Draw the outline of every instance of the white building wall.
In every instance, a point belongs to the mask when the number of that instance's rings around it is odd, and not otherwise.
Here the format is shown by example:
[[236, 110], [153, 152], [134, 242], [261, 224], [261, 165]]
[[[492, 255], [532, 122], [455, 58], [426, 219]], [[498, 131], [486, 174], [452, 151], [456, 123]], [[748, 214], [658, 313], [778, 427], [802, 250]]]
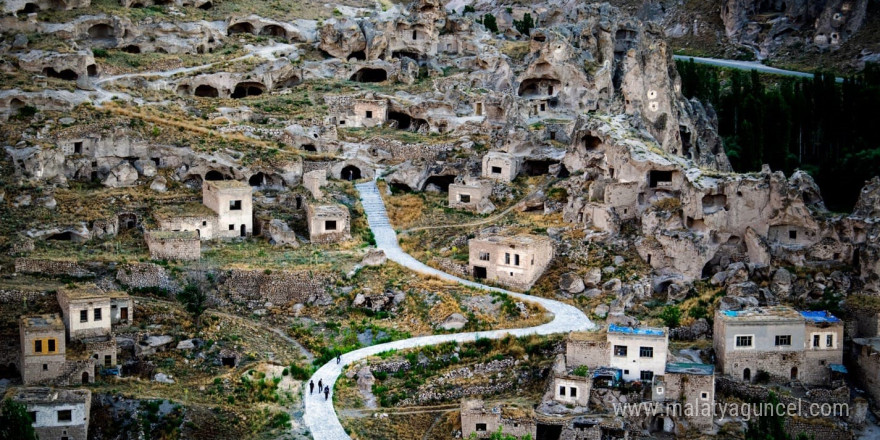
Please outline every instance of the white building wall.
[[[647, 336], [631, 334], [623, 334], [608, 332], [609, 366], [623, 370], [623, 380], [628, 381], [641, 380], [641, 371], [652, 371], [655, 376], [664, 375], [668, 351], [668, 337], [664, 332], [664, 336]], [[653, 347], [653, 357], [640, 357], [640, 347]], [[627, 346], [626, 356], [616, 356], [614, 346]]]

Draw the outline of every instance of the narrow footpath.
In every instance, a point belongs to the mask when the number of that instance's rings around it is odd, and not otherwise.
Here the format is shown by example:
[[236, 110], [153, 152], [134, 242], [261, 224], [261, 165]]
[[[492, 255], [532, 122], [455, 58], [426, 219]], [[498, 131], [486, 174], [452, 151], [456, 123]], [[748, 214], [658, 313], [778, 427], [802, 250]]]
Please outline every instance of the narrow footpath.
[[466, 280], [427, 266], [400, 249], [396, 234], [388, 219], [386, 209], [375, 181], [356, 185], [371, 229], [375, 236], [377, 248], [383, 250], [389, 259], [416, 272], [483, 290], [505, 293], [516, 299], [526, 300], [540, 305], [554, 316], [552, 321], [535, 327], [476, 332], [423, 336], [362, 348], [342, 355], [340, 365], [334, 359], [317, 370], [311, 379], [317, 384], [319, 380], [331, 387], [330, 397], [326, 400], [323, 396], [303, 394], [305, 404], [304, 421], [315, 440], [345, 440], [350, 439], [340, 422], [333, 406], [333, 393], [335, 383], [345, 366], [371, 356], [393, 349], [402, 350], [453, 341], [461, 343], [474, 341], [478, 338], [498, 339], [507, 336], [546, 335], [590, 330], [596, 327], [582, 311], [573, 306], [550, 299], [526, 295]]

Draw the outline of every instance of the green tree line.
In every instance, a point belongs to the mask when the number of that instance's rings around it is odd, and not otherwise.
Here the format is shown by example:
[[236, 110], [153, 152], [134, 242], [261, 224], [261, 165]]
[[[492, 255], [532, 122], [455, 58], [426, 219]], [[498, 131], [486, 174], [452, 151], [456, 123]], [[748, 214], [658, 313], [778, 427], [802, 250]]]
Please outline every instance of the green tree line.
[[865, 181], [880, 173], [880, 131], [875, 124], [880, 125], [880, 67], [868, 63], [862, 72], [837, 84], [833, 75], [818, 72], [813, 78], [763, 77], [756, 72], [726, 71], [714, 66], [698, 64], [690, 61], [676, 61], [684, 95], [712, 105], [718, 117], [719, 132], [732, 165], [737, 172], [758, 171], [765, 162], [775, 171], [782, 170], [788, 175], [796, 169], [801, 169], [811, 174], [819, 185], [827, 207], [833, 211], [850, 212]]

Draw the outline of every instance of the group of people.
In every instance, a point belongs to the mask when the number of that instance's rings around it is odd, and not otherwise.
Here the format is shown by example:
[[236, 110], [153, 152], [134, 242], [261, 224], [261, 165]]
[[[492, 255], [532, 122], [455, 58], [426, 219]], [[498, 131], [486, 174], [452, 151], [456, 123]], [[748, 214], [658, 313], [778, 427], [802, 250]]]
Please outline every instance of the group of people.
[[[323, 384], [322, 379], [319, 379], [318, 386], [318, 393], [319, 395], [323, 392], [325, 396], [326, 401], [329, 397], [330, 388], [329, 385], [325, 386]], [[310, 395], [314, 393], [315, 384], [313, 380], [311, 380], [309, 385], [310, 387]]]
[[[329, 400], [329, 395], [330, 389], [329, 385], [325, 386], [324, 387], [322, 379], [319, 379], [318, 386], [318, 391], [319, 397], [322, 392], [325, 396], [325, 400]], [[311, 380], [309, 385], [310, 389], [310, 395], [314, 393], [315, 384], [313, 380]], [[341, 355], [337, 354], [336, 360], [337, 364], [341, 363]]]

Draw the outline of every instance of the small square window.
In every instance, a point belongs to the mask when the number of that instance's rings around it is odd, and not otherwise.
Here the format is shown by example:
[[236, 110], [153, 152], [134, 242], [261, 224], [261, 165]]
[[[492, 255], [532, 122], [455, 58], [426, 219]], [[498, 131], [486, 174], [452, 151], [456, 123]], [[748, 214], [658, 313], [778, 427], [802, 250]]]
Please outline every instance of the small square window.
[[559, 395], [561, 396], [565, 396], [566, 394], [566, 387], [564, 386], [560, 386], [559, 389]]
[[87, 322], [88, 320], [88, 315], [87, 310], [81, 310], [80, 313], [80, 322]]
[[230, 200], [230, 205], [229, 209], [232, 210], [241, 210], [242, 208], [242, 201], [240, 200], [232, 200], [231, 202]]
[[479, 255], [479, 260], [484, 261], [489, 261], [490, 259], [490, 254], [487, 252], [480, 252]]
[[46, 364], [42, 364], [42, 370], [44, 371], [48, 371], [48, 365]]
[[475, 427], [475, 431], [482, 432], [488, 431], [487, 430], [487, 424], [483, 423], [476, 423]]
[[615, 345], [614, 348], [613, 353], [614, 351], [614, 356], [623, 357], [627, 356], [627, 346], [619, 345]]
[[572, 397], [577, 397], [577, 388], [573, 387], [570, 387], [569, 391], [570, 391], [569, 395]]
[[789, 233], [789, 238], [792, 239], [792, 240], [797, 239], [797, 231], [795, 230], [790, 230]]
[[207, 221], [203, 221], [202, 224], [202, 226], [207, 226]]
[[340, 120], [339, 123], [339, 125], [345, 125], [346, 123], [346, 121], [344, 120]]
[[29, 411], [28, 414], [29, 417], [32, 423], [37, 421], [37, 412], [35, 411]]
[[643, 381], [649, 381], [653, 380], [653, 375], [654, 375], [652, 371], [641, 371], [640, 374], [640, 379]]
[[640, 347], [640, 357], [645, 358], [653, 358], [653, 347]]
[[325, 222], [325, 231], [333, 231], [337, 230], [337, 222], [334, 220], [328, 220], [326, 221]]
[[72, 411], [70, 410], [61, 410], [57, 411], [57, 421], [60, 422], [68, 422], [72, 421]]
[[790, 346], [791, 344], [791, 335], [777, 335], [775, 338], [775, 345], [778, 346]]
[[491, 173], [494, 174], [501, 174], [502, 170], [501, 167], [493, 166], [491, 168]]
[[373, 112], [371, 111], [366, 111], [366, 118], [368, 119], [372, 119], [373, 117]]
[[470, 203], [471, 199], [470, 195], [468, 194], [459, 194], [459, 201], [462, 203]]
[[102, 309], [98, 308], [95, 308], [94, 311], [94, 320], [97, 321], [101, 321], [102, 319]]
[[749, 336], [737, 336], [736, 339], [736, 347], [740, 347], [745, 348], [752, 347], [752, 342], [753, 338], [750, 334]]
[[228, 228], [228, 230], [233, 231], [235, 230], [235, 226], [234, 224], [230, 224]]
[[701, 394], [701, 398], [704, 399], [708, 399], [708, 393], [706, 392], [702, 392]]

